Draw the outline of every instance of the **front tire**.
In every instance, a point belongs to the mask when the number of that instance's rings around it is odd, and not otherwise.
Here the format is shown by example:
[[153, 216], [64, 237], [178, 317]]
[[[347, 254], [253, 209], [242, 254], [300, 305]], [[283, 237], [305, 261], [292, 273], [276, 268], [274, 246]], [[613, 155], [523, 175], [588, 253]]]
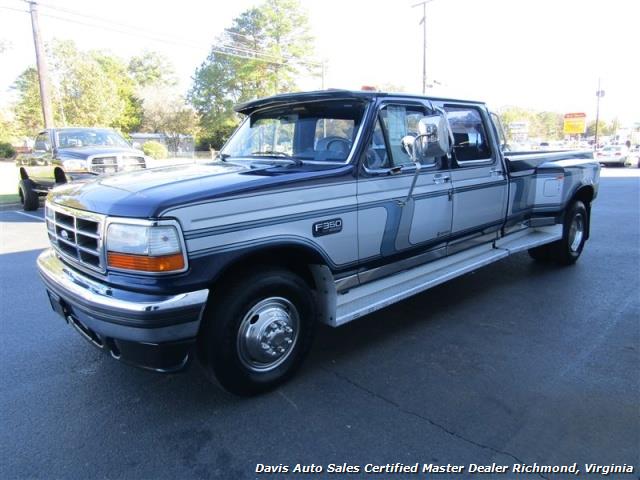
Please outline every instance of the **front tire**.
[[19, 184], [18, 188], [20, 200], [24, 211], [33, 211], [39, 209], [39, 198], [38, 193], [34, 190], [34, 186], [32, 180], [28, 179], [19, 180]]
[[224, 287], [214, 292], [210, 304], [205, 313], [204, 324], [199, 340], [200, 357], [208, 373], [212, 374], [225, 389], [239, 395], [255, 395], [272, 389], [289, 379], [300, 365], [311, 347], [316, 320], [315, 301], [311, 290], [304, 280], [290, 271], [272, 268], [252, 275], [237, 275]]
[[563, 265], [572, 265], [577, 261], [581, 254], [586, 240], [588, 224], [588, 216], [586, 207], [582, 201], [576, 200], [566, 212], [563, 227], [563, 235], [562, 239], [552, 243], [528, 250], [530, 255], [534, 260], [546, 262], [551, 261]]

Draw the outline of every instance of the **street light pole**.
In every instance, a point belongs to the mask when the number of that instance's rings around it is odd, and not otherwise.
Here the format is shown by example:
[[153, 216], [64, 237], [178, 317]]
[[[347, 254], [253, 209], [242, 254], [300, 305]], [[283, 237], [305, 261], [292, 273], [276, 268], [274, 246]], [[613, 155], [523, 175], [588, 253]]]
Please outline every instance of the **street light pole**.
[[602, 79], [598, 78], [598, 88], [596, 92], [597, 102], [596, 118], [595, 129], [595, 138], [594, 142], [596, 151], [598, 147], [598, 132], [599, 114], [599, 110], [600, 98], [604, 96], [604, 90], [601, 89], [601, 80]]
[[426, 70], [426, 53], [427, 41], [426, 32], [427, 34], [426, 25], [426, 4], [431, 2], [434, 0], [425, 0], [412, 6], [412, 8], [422, 5], [423, 9], [423, 16], [419, 24], [423, 24], [423, 64], [422, 87], [422, 93], [426, 94], [427, 81]]
[[49, 95], [48, 82], [48, 75], [45, 55], [40, 33], [37, 9], [37, 3], [34, 1], [29, 1], [33, 35], [36, 57], [41, 103], [45, 128], [53, 128], [53, 120]]

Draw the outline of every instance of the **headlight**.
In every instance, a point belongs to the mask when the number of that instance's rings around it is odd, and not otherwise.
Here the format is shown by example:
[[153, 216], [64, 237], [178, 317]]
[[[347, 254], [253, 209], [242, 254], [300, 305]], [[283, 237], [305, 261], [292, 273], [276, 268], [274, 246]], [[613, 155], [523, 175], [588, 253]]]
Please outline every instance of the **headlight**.
[[183, 271], [186, 265], [179, 232], [175, 225], [143, 225], [119, 223], [115, 222], [109, 224], [106, 240], [107, 264], [109, 268], [124, 270], [163, 273]]
[[74, 172], [83, 171], [87, 171], [87, 164], [86, 160], [72, 159], [62, 161], [63, 168], [67, 171], [76, 171]]

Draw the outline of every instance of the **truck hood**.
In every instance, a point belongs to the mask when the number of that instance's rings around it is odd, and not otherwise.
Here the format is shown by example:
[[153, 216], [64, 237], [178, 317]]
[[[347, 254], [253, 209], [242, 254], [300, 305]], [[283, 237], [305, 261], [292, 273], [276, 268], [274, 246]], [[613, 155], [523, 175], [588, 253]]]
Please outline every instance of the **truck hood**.
[[86, 159], [93, 156], [118, 156], [120, 155], [144, 157], [144, 153], [139, 150], [131, 148], [96, 146], [89, 147], [59, 148], [57, 151], [57, 155], [62, 159]]
[[211, 163], [172, 166], [141, 170], [100, 177], [85, 183], [69, 183], [53, 189], [49, 194], [48, 201], [61, 205], [107, 215], [140, 218], [158, 218], [166, 211], [176, 207], [223, 198], [234, 195], [277, 188], [293, 183], [313, 183], [322, 178], [342, 176], [352, 173], [353, 169], [352, 165], [340, 165], [270, 166], [255, 168], [238, 164]]

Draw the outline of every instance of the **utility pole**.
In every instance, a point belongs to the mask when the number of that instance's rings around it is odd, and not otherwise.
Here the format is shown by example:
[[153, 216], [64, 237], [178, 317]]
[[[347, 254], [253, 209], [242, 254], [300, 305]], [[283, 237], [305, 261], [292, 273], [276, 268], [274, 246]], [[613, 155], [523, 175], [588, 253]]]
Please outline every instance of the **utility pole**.
[[596, 118], [595, 129], [595, 138], [594, 143], [596, 151], [598, 147], [598, 132], [599, 114], [599, 110], [600, 98], [603, 97], [605, 92], [601, 88], [601, 80], [602, 79], [598, 78], [598, 88], [596, 92], [597, 102]]
[[37, 3], [33, 0], [29, 1], [36, 58], [41, 102], [45, 128], [53, 128], [53, 119], [48, 86], [49, 88], [48, 75], [45, 54], [40, 33], [37, 9]]
[[412, 8], [422, 5], [423, 9], [423, 16], [419, 24], [423, 24], [423, 64], [422, 87], [422, 93], [426, 94], [427, 83], [426, 66], [426, 56], [427, 40], [426, 33], [427, 35], [426, 22], [426, 4], [431, 2], [434, 0], [425, 0], [412, 6]]

